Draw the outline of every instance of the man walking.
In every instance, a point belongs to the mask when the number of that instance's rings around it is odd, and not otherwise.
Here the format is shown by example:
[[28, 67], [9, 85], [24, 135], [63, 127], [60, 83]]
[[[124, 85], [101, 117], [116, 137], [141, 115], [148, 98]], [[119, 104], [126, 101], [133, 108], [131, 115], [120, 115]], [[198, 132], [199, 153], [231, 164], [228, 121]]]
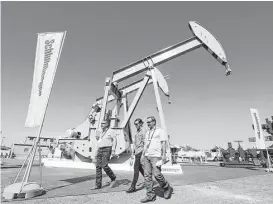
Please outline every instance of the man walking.
[[166, 148], [167, 136], [165, 132], [160, 128], [156, 128], [156, 122], [155, 117], [151, 116], [147, 118], [147, 124], [149, 129], [146, 134], [145, 139], [144, 152], [143, 150], [142, 158], [144, 161], [144, 173], [145, 183], [147, 192], [145, 198], [140, 201], [143, 203], [150, 202], [156, 200], [156, 195], [153, 190], [153, 186], [152, 175], [154, 176], [158, 183], [159, 183], [160, 187], [164, 189], [164, 198], [168, 200], [171, 196], [173, 190], [170, 186], [168, 182], [164, 177], [161, 172], [161, 166], [157, 164], [162, 160], [163, 165], [166, 161]]
[[102, 186], [102, 168], [103, 168], [106, 174], [110, 177], [111, 181], [110, 187], [113, 187], [114, 183], [116, 179], [116, 176], [108, 165], [110, 158], [112, 152], [112, 156], [115, 156], [116, 142], [116, 136], [114, 132], [110, 129], [109, 128], [110, 124], [109, 121], [105, 120], [101, 122], [102, 132], [101, 134], [96, 136], [96, 138], [98, 141], [98, 149], [96, 157], [97, 162], [96, 163], [96, 184], [95, 189], [100, 189]]
[[144, 177], [144, 171], [142, 167], [141, 160], [141, 158], [144, 146], [145, 134], [143, 130], [143, 121], [139, 118], [137, 118], [134, 123], [135, 126], [137, 130], [133, 143], [133, 147], [131, 159], [132, 159], [135, 157], [134, 169], [134, 173], [133, 180], [130, 187], [126, 192], [129, 193], [131, 193], [136, 191], [136, 184], [138, 180], [139, 174], [139, 170]]

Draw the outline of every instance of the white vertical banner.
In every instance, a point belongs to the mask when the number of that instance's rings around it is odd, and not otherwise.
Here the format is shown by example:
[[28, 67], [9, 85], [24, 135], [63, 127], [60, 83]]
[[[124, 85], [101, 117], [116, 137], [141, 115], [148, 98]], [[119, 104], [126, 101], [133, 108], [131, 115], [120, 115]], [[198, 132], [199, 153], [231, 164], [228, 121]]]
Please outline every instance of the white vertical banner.
[[45, 113], [54, 79], [60, 56], [62, 49], [63, 43], [65, 38], [66, 32], [57, 32], [53, 33], [39, 33], [38, 36], [36, 51], [33, 80], [30, 100], [28, 112], [25, 124], [25, 127], [34, 127], [42, 125]]
[[250, 110], [253, 122], [255, 134], [256, 140], [256, 147], [260, 149], [264, 149], [266, 148], [264, 138], [263, 132], [259, 116], [259, 113], [257, 109], [250, 108]]

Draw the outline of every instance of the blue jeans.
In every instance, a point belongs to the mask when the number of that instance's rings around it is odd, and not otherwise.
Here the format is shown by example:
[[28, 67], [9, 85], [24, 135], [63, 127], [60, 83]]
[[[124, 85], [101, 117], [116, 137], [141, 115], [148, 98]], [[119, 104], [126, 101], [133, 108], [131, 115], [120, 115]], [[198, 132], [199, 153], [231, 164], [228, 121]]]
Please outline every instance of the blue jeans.
[[135, 155], [134, 171], [134, 173], [133, 180], [131, 186], [134, 187], [135, 187], [138, 180], [139, 174], [140, 171], [141, 173], [144, 177], [144, 171], [142, 166], [141, 161], [142, 152], [141, 152]]
[[116, 177], [112, 170], [111, 169], [108, 165], [108, 163], [110, 159], [112, 147], [102, 147], [104, 148], [99, 148], [97, 153], [96, 160], [97, 158], [96, 169], [96, 187], [101, 187], [102, 185], [102, 168], [104, 169], [105, 173], [109, 176], [112, 181], [116, 179]]
[[156, 166], [156, 163], [162, 158], [156, 157], [149, 157], [145, 156], [144, 159], [144, 172], [145, 184], [147, 192], [147, 197], [151, 198], [155, 196], [155, 192], [153, 190], [153, 183], [152, 176], [154, 175], [155, 178], [159, 184], [161, 188], [165, 189], [164, 190], [168, 189], [169, 185], [169, 183], [165, 179], [161, 172], [161, 169]]

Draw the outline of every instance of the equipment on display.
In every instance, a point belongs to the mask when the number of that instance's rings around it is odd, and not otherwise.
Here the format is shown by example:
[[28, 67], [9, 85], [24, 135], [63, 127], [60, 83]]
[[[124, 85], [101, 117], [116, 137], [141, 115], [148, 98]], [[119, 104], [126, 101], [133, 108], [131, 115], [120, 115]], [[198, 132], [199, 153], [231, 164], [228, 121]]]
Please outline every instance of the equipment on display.
[[[94, 164], [97, 148], [97, 143], [96, 136], [102, 131], [100, 125], [103, 120], [110, 120], [110, 127], [116, 135], [117, 143], [115, 153], [118, 157], [111, 158], [110, 164], [113, 170], [126, 170], [127, 166], [123, 165], [128, 163], [128, 169], [132, 169], [129, 164], [130, 160], [130, 146], [132, 142], [132, 136], [130, 124], [130, 120], [139, 101], [147, 85], [152, 84], [154, 89], [156, 101], [156, 105], [159, 115], [161, 127], [168, 136], [166, 156], [168, 163], [162, 166], [162, 173], [182, 173], [181, 165], [172, 164], [171, 152], [168, 133], [159, 92], [159, 87], [168, 98], [170, 104], [170, 92], [166, 80], [157, 67], [166, 62], [201, 47], [205, 48], [219, 63], [225, 67], [226, 76], [230, 76], [231, 72], [224, 50], [218, 40], [206, 29], [196, 22], [190, 20], [189, 27], [193, 35], [191, 38], [150, 55], [140, 60], [113, 72], [112, 77], [106, 77], [103, 97], [98, 98], [93, 104], [91, 110], [86, 119], [83, 123], [72, 129], [67, 131], [67, 137], [58, 138], [52, 155], [58, 160], [43, 159], [44, 166], [66, 167], [73, 166], [70, 162], [63, 163], [60, 159], [62, 155], [76, 163], [77, 168], [82, 168], [79, 163], [90, 164]], [[28, 183], [33, 161], [39, 141], [51, 90], [65, 34], [61, 33], [63, 36], [57, 36], [58, 33], [47, 33], [39, 36], [38, 42], [42, 45], [37, 47], [35, 68], [34, 73], [32, 95], [25, 127], [35, 127], [40, 126], [38, 136], [34, 143], [33, 148], [25, 162], [30, 158], [25, 175], [22, 182], [5, 188], [3, 197], [11, 199], [21, 196], [27, 198], [41, 195], [43, 189], [39, 184], [33, 183]], [[120, 83], [139, 74], [144, 74], [140, 80], [120, 88]], [[128, 95], [136, 91], [134, 99], [129, 106]], [[55, 39], [45, 40], [49, 35], [56, 35]], [[52, 53], [50, 50], [52, 46], [61, 46], [57, 49], [56, 47]], [[120, 110], [123, 105], [123, 117], [121, 117]], [[43, 48], [46, 43], [46, 50], [39, 48]], [[113, 108], [109, 107], [112, 102]], [[18, 177], [23, 167], [17, 176]], [[53, 43], [58, 41], [59, 43]]]
[[[75, 135], [75, 133], [81, 133], [80, 139], [75, 139], [71, 144], [75, 151], [75, 159], [83, 161], [84, 160], [94, 161], [97, 147], [97, 141], [94, 136], [101, 131], [100, 124], [102, 120], [107, 119], [111, 121], [111, 128], [115, 131], [117, 139], [117, 145], [115, 154], [121, 157], [127, 156], [129, 160], [130, 145], [132, 142], [132, 138], [130, 126], [130, 120], [139, 101], [147, 85], [152, 83], [154, 88], [157, 104], [157, 108], [160, 118], [161, 128], [168, 134], [162, 105], [158, 89], [160, 88], [169, 99], [170, 104], [170, 92], [166, 81], [164, 77], [156, 67], [168, 61], [198, 48], [203, 47], [225, 67], [226, 73], [227, 76], [231, 74], [231, 70], [228, 65], [226, 56], [224, 51], [218, 40], [208, 31], [196, 22], [191, 21], [189, 24], [190, 29], [194, 36], [187, 40], [174, 45], [146, 57], [138, 61], [113, 72], [112, 76], [106, 78], [103, 97], [96, 99], [89, 114], [84, 122], [69, 132], [71, 132], [70, 136]], [[120, 88], [119, 83], [142, 73], [145, 73], [144, 78]], [[168, 165], [172, 166], [171, 154], [169, 141], [168, 140], [167, 156], [169, 161]], [[128, 95], [134, 92], [136, 93], [134, 98], [129, 107], [128, 99]], [[123, 118], [121, 118], [120, 110], [123, 105]], [[110, 105], [110, 102], [113, 108], [110, 110], [107, 109]], [[66, 138], [61, 138], [62, 142], [64, 142]]]
[[[261, 124], [258, 110], [254, 109], [250, 109], [252, 117], [254, 123], [252, 126], [255, 132], [255, 137], [249, 138], [249, 142], [254, 143], [256, 147], [251, 149], [243, 150], [240, 144], [243, 141], [233, 141], [238, 143], [238, 150], [236, 151], [233, 149], [231, 143], [228, 143], [229, 148], [223, 152], [224, 161], [220, 163], [220, 166], [231, 167], [236, 167], [236, 168], [240, 167], [244, 168], [247, 167], [251, 168], [256, 167], [262, 167], [267, 168], [266, 171], [268, 172], [272, 172], [273, 154], [273, 145], [268, 145], [265, 143], [273, 141], [272, 136], [273, 138], [273, 124], [270, 118], [266, 118], [266, 124]], [[264, 136], [263, 132], [270, 134], [272, 134], [268, 136]], [[273, 116], [270, 117], [273, 119]]]

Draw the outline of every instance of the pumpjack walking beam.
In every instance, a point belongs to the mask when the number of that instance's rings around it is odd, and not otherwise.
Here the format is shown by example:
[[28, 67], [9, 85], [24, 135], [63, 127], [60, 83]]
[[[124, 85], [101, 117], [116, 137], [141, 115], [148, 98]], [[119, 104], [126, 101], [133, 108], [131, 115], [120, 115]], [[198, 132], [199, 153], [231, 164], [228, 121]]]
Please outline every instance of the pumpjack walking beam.
[[190, 28], [194, 36], [194, 37], [162, 50], [147, 57], [138, 61], [118, 70], [113, 72], [112, 82], [119, 82], [145, 71], [149, 68], [142, 62], [150, 58], [153, 62], [155, 67], [177, 57], [184, 54], [203, 46], [216, 60], [226, 67], [226, 75], [231, 75], [231, 70], [229, 67], [225, 53], [221, 45], [217, 39], [208, 31], [196, 22], [192, 21], [188, 23]]
[[[200, 47], [204, 47], [213, 57], [217, 59], [218, 62], [225, 66], [226, 72], [226, 76], [231, 75], [231, 70], [227, 62], [227, 58], [223, 49], [220, 43], [211, 33], [196, 22], [190, 20], [189, 27], [192, 32], [194, 37], [162, 50], [145, 58], [138, 61], [116, 71], [114, 71], [110, 83], [117, 83], [143, 72], [148, 71], [150, 62], [152, 62], [153, 67], [155, 67], [177, 57]], [[104, 116], [106, 106], [103, 106], [101, 114], [103, 118]], [[106, 103], [107, 100], [105, 95], [103, 102]], [[110, 88], [113, 86], [111, 84]]]

